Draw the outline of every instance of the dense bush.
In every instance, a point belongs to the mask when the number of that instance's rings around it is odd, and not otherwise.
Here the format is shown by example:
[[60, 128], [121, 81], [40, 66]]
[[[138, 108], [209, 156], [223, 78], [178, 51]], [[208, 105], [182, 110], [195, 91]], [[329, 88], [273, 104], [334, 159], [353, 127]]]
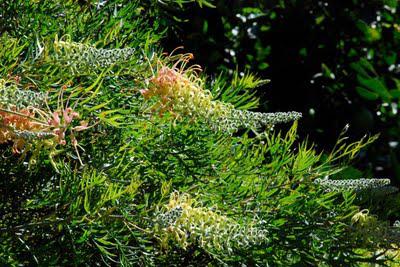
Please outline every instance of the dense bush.
[[[344, 130], [331, 152], [320, 153], [310, 142], [299, 140], [296, 129], [301, 128], [299, 112], [260, 113], [256, 111], [259, 101], [255, 94], [256, 87], [266, 83], [251, 74], [211, 77], [201, 74], [200, 66], [190, 64], [192, 54], [162, 54], [159, 45], [165, 22], [174, 23], [173, 13], [187, 2], [106, 1], [102, 2], [44, 1], [14, 1], [2, 6], [0, 48], [0, 171], [2, 178], [0, 182], [0, 263], [7, 266], [97, 265], [150, 266], [237, 266], [338, 265], [349, 266], [365, 263], [395, 264], [400, 239], [398, 226], [380, 219], [357, 206], [366, 197], [379, 199], [395, 191], [387, 179], [335, 180], [332, 176], [340, 174], [362, 149], [377, 138], [373, 135], [347, 145]], [[292, 125], [281, 129], [277, 125], [292, 121]], [[211, 5], [204, 1], [196, 1], [197, 6]]]

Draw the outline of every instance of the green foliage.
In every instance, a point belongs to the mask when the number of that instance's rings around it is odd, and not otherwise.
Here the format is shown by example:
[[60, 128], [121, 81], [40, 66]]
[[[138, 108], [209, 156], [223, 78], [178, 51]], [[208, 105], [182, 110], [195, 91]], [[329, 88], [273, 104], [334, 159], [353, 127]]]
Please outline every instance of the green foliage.
[[[217, 130], [207, 120], [215, 115], [209, 108], [222, 109], [217, 118], [223, 120], [235, 113], [247, 115], [244, 121], [270, 118], [266, 125], [298, 119], [301, 114], [263, 113], [247, 110], [258, 106], [258, 100], [252, 90], [263, 82], [251, 74], [235, 75], [231, 84], [224, 75], [211, 82], [199, 75], [195, 66], [179, 65], [179, 60], [188, 55], [161, 56], [155, 43], [160, 37], [157, 26], [147, 22], [159, 19], [162, 13], [154, 3], [108, 1], [102, 6], [89, 1], [86, 6], [69, 1], [55, 2], [15, 1], [5, 9], [8, 22], [1, 27], [0, 47], [11, 48], [0, 52], [0, 93], [0, 173], [3, 178], [0, 182], [0, 265], [80, 266], [85, 265], [159, 266], [199, 266], [237, 265], [258, 266], [357, 265], [361, 262], [389, 263], [389, 257], [375, 254], [380, 249], [396, 249], [393, 238], [380, 234], [388, 229], [394, 234], [399, 230], [361, 212], [356, 205], [354, 192], [327, 192], [314, 181], [340, 173], [363, 147], [375, 140], [375, 135], [346, 145], [341, 135], [336, 147], [329, 155], [319, 152], [310, 142], [298, 140], [298, 121], [294, 122], [290, 129], [273, 131], [253, 127], [234, 134], [223, 129]], [[372, 223], [381, 227], [373, 235], [366, 234]], [[358, 223], [361, 217], [371, 223]], [[27, 13], [18, 13], [16, 8], [22, 8]], [[196, 1], [201, 5], [206, 5], [206, 1]], [[148, 92], [158, 92], [152, 98]], [[50, 14], [58, 14], [54, 21]], [[33, 23], [26, 22], [31, 15]]]
[[259, 105], [259, 99], [255, 96], [256, 92], [255, 89], [269, 82], [269, 80], [261, 80], [249, 73], [243, 74], [242, 76], [237, 72], [235, 72], [231, 81], [227, 81], [227, 75], [221, 74], [216, 78], [212, 82], [210, 90], [214, 97], [215, 98], [225, 102], [231, 103], [235, 108], [240, 109], [248, 110], [257, 108]]

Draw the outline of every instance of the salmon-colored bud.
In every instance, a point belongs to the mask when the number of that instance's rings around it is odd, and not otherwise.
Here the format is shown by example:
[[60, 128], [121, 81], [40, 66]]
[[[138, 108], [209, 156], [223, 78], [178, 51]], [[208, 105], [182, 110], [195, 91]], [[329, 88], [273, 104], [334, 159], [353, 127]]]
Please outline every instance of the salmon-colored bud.
[[66, 124], [70, 124], [71, 123], [73, 118], [71, 117], [73, 116], [70, 116], [68, 111], [66, 109], [63, 113], [63, 117]]
[[73, 128], [73, 130], [78, 131], [82, 131], [88, 128], [88, 122], [84, 121], [80, 121], [80, 126], [77, 126]]
[[79, 117], [79, 113], [77, 112], [72, 112], [71, 115], [73, 118], [78, 118]]
[[149, 93], [150, 95], [150, 91], [147, 89], [141, 89], [140, 92], [143, 96], [143, 97], [147, 99], [150, 97]]
[[60, 125], [60, 118], [58, 112], [53, 112], [52, 117], [53, 115], [53, 119], [52, 119], [49, 124], [54, 125], [52, 126], [56, 126]]

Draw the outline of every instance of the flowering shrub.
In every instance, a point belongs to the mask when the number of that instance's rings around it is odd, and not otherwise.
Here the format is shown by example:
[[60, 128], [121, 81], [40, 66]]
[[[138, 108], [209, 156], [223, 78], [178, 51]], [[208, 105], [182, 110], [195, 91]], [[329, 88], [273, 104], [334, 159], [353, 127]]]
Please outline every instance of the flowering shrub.
[[[249, 110], [257, 107], [257, 97], [250, 91], [261, 82], [255, 76], [234, 74], [231, 78], [211, 78], [200, 75], [200, 66], [188, 66], [192, 55], [160, 56], [155, 42], [160, 39], [150, 22], [158, 21], [162, 13], [159, 8], [172, 2], [115, 1], [89, 2], [77, 12], [75, 3], [67, 1], [33, 1], [26, 7], [26, 1], [16, 1], [6, 9], [15, 12], [18, 6], [28, 11], [7, 17], [15, 29], [0, 37], [0, 67], [0, 152], [2, 156], [0, 165], [0, 209], [0, 265], [78, 266], [85, 265], [158, 266], [317, 266], [350, 266], [365, 262], [381, 264], [390, 263], [390, 254], [376, 255], [382, 250], [395, 250], [393, 237], [398, 230], [382, 219], [367, 213], [357, 206], [355, 193], [388, 185], [388, 181], [371, 179], [341, 181], [322, 178], [341, 174], [351, 159], [377, 137], [368, 137], [346, 145], [342, 135], [334, 150], [328, 154], [299, 139], [296, 131], [301, 113], [261, 113]], [[289, 130], [270, 129], [274, 124], [294, 121]], [[368, 234], [369, 228], [363, 220], [380, 227], [374, 234]], [[70, 35], [70, 39], [58, 39], [57, 34]], [[36, 164], [28, 164], [25, 156], [33, 158]]]

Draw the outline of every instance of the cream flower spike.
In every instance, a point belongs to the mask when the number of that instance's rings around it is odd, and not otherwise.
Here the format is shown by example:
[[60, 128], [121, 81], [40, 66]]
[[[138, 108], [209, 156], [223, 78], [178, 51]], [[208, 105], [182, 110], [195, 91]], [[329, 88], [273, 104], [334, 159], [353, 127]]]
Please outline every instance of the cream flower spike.
[[76, 42], [72, 42], [68, 36], [63, 36], [59, 41], [57, 37], [54, 42], [54, 48], [57, 56], [57, 60], [61, 60], [68, 65], [77, 69], [86, 67], [91, 69], [102, 68], [107, 68], [115, 64], [122, 63], [126, 62], [132, 59], [134, 54], [137, 53], [136, 48], [109, 49], [105, 49], [101, 48], [99, 49], [89, 45]]

